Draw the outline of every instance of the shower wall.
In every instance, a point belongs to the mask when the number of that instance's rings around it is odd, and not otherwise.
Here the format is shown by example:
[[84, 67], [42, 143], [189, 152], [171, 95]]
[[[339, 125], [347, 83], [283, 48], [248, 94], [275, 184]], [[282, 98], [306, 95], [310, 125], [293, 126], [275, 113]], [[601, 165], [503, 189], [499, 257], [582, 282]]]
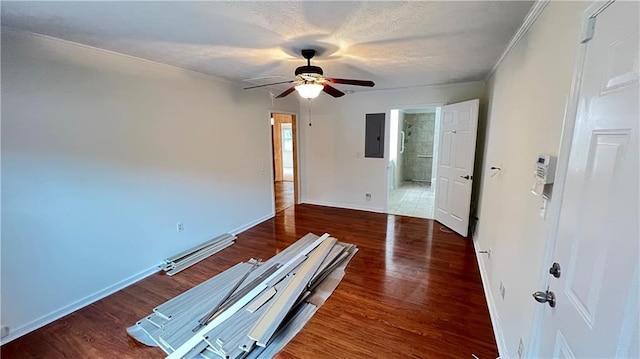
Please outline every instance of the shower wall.
[[407, 181], [420, 181], [431, 182], [434, 151], [435, 113], [417, 113], [413, 114], [404, 114], [403, 129], [405, 136], [405, 149], [403, 159], [403, 179]]

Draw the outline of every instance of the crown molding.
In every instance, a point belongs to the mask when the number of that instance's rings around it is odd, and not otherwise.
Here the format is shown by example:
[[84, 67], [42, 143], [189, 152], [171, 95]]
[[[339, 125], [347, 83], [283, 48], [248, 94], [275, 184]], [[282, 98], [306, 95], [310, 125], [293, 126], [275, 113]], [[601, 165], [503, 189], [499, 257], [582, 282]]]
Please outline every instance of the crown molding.
[[527, 32], [535, 22], [539, 16], [548, 4], [550, 0], [537, 0], [533, 5], [525, 17], [522, 24], [518, 29], [504, 50], [496, 63], [486, 77], [484, 81], [488, 81], [489, 79], [495, 72], [499, 66], [508, 55], [517, 45], [522, 38]]

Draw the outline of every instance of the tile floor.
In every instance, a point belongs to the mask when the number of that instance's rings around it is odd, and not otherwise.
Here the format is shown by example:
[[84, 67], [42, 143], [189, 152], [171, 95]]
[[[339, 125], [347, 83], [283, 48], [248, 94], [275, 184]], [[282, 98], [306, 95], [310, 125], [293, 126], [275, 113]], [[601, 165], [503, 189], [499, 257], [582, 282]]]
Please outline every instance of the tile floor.
[[397, 189], [390, 191], [388, 202], [388, 213], [393, 214], [432, 219], [434, 218], [435, 192], [428, 182], [418, 182], [404, 181]]

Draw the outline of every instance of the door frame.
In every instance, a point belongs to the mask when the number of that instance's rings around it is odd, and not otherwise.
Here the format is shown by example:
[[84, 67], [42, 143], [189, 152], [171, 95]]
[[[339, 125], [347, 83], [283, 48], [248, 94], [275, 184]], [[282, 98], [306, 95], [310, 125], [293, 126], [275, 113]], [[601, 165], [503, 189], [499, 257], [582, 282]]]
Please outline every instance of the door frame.
[[389, 181], [388, 177], [390, 153], [390, 128], [391, 110], [403, 110], [425, 108], [438, 108], [448, 104], [446, 101], [442, 101], [440, 102], [433, 102], [424, 104], [396, 105], [388, 106], [385, 112], [385, 135], [384, 142], [385, 140], [384, 158], [385, 162], [384, 183], [386, 194], [383, 204], [383, 213], [389, 213]]
[[[275, 108], [270, 108], [267, 114], [269, 121], [270, 139], [269, 143], [272, 163], [273, 161], [273, 153], [274, 149], [272, 137], [273, 126], [271, 126], [271, 114], [274, 113], [284, 114], [293, 116], [292, 121], [293, 148], [294, 180], [294, 205], [300, 204], [299, 195], [300, 197], [300, 160], [299, 151], [300, 137], [297, 124], [299, 117], [298, 112], [294, 112]], [[271, 197], [272, 201], [272, 211], [275, 215], [275, 192], [273, 183], [275, 174], [274, 171], [273, 166], [270, 166]]]
[[[575, 40], [579, 42], [574, 61], [570, 91], [565, 105], [565, 109], [553, 191], [553, 197], [548, 208], [549, 228], [546, 238], [538, 285], [533, 291], [548, 287], [550, 277], [547, 269], [550, 265], [554, 256], [562, 203], [561, 202], [564, 190], [578, 109], [580, 92], [588, 41], [583, 41], [588, 33], [587, 26], [590, 18], [594, 18], [615, 0], [607, 1], [593, 1], [582, 14], [581, 21], [581, 31], [580, 38]], [[537, 357], [540, 349], [543, 326], [545, 306], [540, 305], [535, 307], [532, 323], [530, 338], [525, 357]]]

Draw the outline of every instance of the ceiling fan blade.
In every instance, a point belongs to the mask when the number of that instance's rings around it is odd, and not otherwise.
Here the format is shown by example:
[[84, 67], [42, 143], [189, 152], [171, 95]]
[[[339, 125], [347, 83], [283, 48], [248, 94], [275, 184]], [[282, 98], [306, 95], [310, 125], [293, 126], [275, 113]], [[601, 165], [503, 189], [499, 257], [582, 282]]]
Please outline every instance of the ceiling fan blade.
[[277, 98], [282, 98], [288, 95], [294, 91], [295, 91], [295, 86], [293, 86], [291, 87], [279, 95], [275, 97]]
[[327, 84], [325, 84], [323, 90], [325, 92], [330, 95], [334, 97], [340, 97], [346, 95], [343, 92]]
[[253, 86], [249, 87], [243, 88], [244, 90], [249, 89], [257, 88], [262, 87], [270, 86], [274, 85], [290, 83], [294, 82], [296, 80], [288, 80], [290, 81], [285, 81], [273, 83], [266, 84]]
[[375, 85], [373, 81], [363, 80], [344, 79], [334, 78], [326, 78], [326, 80], [332, 83], [339, 84], [343, 84], [361, 86], [374, 87], [374, 84]]

